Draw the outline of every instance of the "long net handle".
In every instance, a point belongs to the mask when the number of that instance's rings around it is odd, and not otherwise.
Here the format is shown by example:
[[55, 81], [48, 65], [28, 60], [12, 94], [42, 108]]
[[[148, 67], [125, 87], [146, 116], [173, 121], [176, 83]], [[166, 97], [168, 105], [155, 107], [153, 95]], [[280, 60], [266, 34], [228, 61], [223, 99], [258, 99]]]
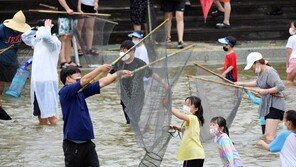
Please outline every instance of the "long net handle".
[[5, 52], [13, 47], [14, 47], [14, 45], [10, 45], [9, 47], [2, 49], [0, 49], [0, 54], [4, 53]]
[[[29, 12], [36, 12], [43, 13], [58, 14], [69, 14], [65, 11], [62, 11], [48, 10], [30, 9], [29, 8]], [[110, 14], [96, 13], [85, 13], [77, 12], [73, 12], [74, 15], [82, 15], [97, 16], [111, 16]]]
[[152, 66], [152, 65], [161, 61], [165, 59], [178, 54], [179, 53], [189, 49], [195, 46], [195, 44], [192, 44], [188, 46], [173, 53], [172, 53], [166, 57], [163, 57], [152, 62], [139, 68], [132, 71], [132, 74], [136, 74], [135, 73], [140, 71], [148, 67]]
[[217, 76], [225, 81], [229, 83], [233, 84], [235, 83], [231, 81], [219, 74], [214, 72], [214, 71], [211, 70], [197, 63], [194, 63], [194, 65], [199, 67], [203, 69], [208, 72], [209, 72], [214, 75]]
[[44, 7], [57, 11], [58, 9], [58, 8], [53, 6], [41, 3], [38, 4], [43, 7]]
[[201, 80], [208, 82], [216, 83], [222, 85], [231, 87], [240, 88], [242, 89], [251, 91], [253, 93], [257, 94], [257, 90], [253, 88], [240, 86], [238, 85], [227, 83], [215, 81], [216, 80], [206, 79], [201, 77], [189, 75], [186, 75], [189, 77]]
[[167, 22], [170, 20], [168, 19], [167, 19], [159, 25], [149, 33], [143, 38], [135, 45], [132, 47], [121, 56], [116, 59], [112, 64], [113, 67], [121, 58], [122, 58], [128, 53], [131, 51], [146, 39], [157, 30], [161, 27]]
[[[161, 27], [167, 22], [170, 20], [168, 19], [167, 19], [159, 25], [143, 38], [135, 45], [132, 47], [121, 56], [114, 60], [111, 65], [112, 65], [112, 67], [128, 53], [131, 51], [147, 38], [157, 30]], [[91, 84], [100, 78], [103, 74], [104, 73], [101, 73], [99, 74], [93, 79], [78, 91], [80, 93], [89, 85]]]

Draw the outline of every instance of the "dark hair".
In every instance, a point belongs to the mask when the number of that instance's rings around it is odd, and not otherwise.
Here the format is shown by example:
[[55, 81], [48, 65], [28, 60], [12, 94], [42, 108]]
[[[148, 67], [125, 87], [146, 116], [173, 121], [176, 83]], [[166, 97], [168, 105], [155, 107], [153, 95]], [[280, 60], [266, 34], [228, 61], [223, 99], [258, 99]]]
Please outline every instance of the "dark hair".
[[215, 123], [217, 123], [220, 128], [223, 127], [223, 132], [227, 134], [229, 137], [229, 132], [225, 118], [224, 118], [220, 116], [212, 118], [210, 122]]
[[[120, 49], [127, 49], [128, 50], [134, 46], [134, 43], [130, 40], [126, 40], [124, 41], [123, 41], [120, 47]], [[132, 49], [135, 50], [135, 49], [136, 48]]]
[[72, 75], [73, 74], [77, 73], [81, 73], [80, 69], [77, 67], [73, 66], [69, 66], [67, 67], [62, 69], [60, 73], [60, 79], [63, 84], [65, 84], [66, 80], [67, 77]]
[[291, 23], [292, 23], [295, 28], [296, 28], [296, 21], [292, 21]]
[[235, 46], [237, 41], [235, 37], [231, 36], [227, 36], [226, 39], [227, 39], [230, 46], [233, 47]]
[[285, 118], [287, 121], [291, 121], [294, 128], [296, 128], [296, 111], [294, 110], [290, 110], [285, 113]]
[[198, 117], [200, 124], [201, 122], [202, 127], [204, 123], [203, 110], [203, 108], [201, 104], [201, 99], [195, 96], [190, 96], [186, 98], [185, 101], [188, 99], [190, 100], [191, 104], [192, 104], [199, 110], [194, 114]]

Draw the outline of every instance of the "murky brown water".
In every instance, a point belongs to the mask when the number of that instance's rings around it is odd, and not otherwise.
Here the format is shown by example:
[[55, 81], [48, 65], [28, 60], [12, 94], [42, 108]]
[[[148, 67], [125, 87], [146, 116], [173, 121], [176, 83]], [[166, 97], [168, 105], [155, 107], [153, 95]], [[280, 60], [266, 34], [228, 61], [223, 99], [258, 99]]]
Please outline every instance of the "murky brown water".
[[[59, 115], [60, 120], [58, 126], [54, 127], [42, 126], [37, 125], [37, 119], [31, 115], [31, 111], [29, 93], [29, 86], [27, 85], [25, 90], [20, 99], [16, 99], [5, 97], [1, 99], [4, 107], [13, 119], [10, 121], [4, 121], [0, 120], [0, 167], [18, 167], [22, 166], [27, 167], [57, 167], [64, 166], [64, 160], [62, 148], [62, 128], [61, 111]], [[87, 100], [93, 122], [96, 140], [94, 140], [99, 157], [101, 166], [106, 167], [116, 167], [137, 166], [141, 158], [144, 154], [143, 150], [137, 147], [131, 127], [125, 124], [125, 120], [121, 108], [116, 90], [115, 83], [104, 88], [101, 94], [90, 98]], [[252, 105], [245, 98], [242, 102], [237, 115], [230, 129], [231, 137], [244, 162], [245, 166], [252, 167], [280, 166], [279, 155], [269, 153], [256, 146], [256, 142], [262, 137], [260, 128], [257, 121], [258, 116], [257, 111], [258, 106]], [[173, 167], [182, 166], [182, 162], [175, 160], [180, 140], [177, 136], [171, 140], [161, 166], [166, 167]], [[206, 154], [205, 167], [211, 167], [222, 166], [215, 144], [212, 142], [204, 144]], [[178, 82], [174, 89], [174, 106], [182, 106], [183, 98], [189, 95], [187, 80], [183, 75]], [[295, 109], [296, 87], [286, 89], [288, 109]], [[186, 68], [185, 74], [194, 74], [194, 68]], [[239, 79], [254, 77], [251, 73], [246, 73]], [[175, 124], [181, 123], [175, 117], [172, 119]], [[281, 75], [284, 77], [284, 71], [280, 70]]]

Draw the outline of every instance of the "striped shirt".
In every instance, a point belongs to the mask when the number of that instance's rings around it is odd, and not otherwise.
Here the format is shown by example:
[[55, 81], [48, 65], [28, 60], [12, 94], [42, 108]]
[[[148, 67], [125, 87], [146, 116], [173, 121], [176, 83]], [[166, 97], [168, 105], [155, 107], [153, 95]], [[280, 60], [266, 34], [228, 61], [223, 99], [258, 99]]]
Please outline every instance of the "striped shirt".
[[224, 133], [219, 136], [217, 136], [215, 140], [218, 145], [218, 149], [220, 157], [224, 165], [222, 166], [227, 167], [242, 167], [243, 165], [242, 161], [240, 157], [231, 140], [226, 133]]

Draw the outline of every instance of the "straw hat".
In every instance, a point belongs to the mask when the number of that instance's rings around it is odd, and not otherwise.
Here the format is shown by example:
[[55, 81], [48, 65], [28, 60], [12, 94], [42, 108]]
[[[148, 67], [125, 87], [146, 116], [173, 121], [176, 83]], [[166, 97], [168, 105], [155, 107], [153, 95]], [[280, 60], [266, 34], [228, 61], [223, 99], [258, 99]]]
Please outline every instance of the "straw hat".
[[28, 31], [31, 27], [27, 24], [26, 23], [26, 19], [22, 11], [21, 10], [19, 11], [14, 15], [12, 19], [8, 19], [3, 22], [3, 24], [7, 27], [16, 31], [23, 32], [24, 32]]

